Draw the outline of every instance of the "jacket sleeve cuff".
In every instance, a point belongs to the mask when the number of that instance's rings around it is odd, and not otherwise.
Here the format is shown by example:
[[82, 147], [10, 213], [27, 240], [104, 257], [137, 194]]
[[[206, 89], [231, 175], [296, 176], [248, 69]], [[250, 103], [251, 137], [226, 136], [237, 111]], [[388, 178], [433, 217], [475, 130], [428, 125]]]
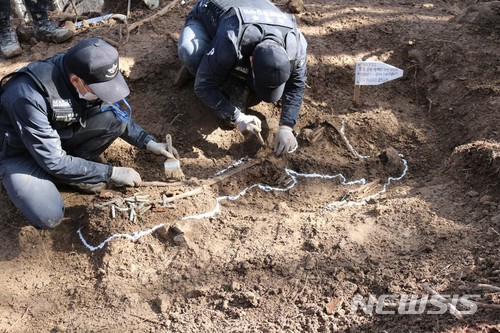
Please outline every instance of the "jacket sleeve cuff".
[[296, 123], [291, 121], [283, 120], [279, 123], [280, 126], [284, 125], [289, 127], [293, 129]]
[[234, 123], [235, 123], [241, 114], [242, 113], [240, 109], [236, 107], [235, 108], [234, 112], [230, 119], [231, 122]]
[[154, 141], [156, 142], [155, 136], [154, 138], [152, 135], [147, 135], [144, 140], [144, 142], [143, 140], [144, 146], [145, 148], [150, 141]]
[[112, 179], [111, 178], [113, 170], [113, 166], [111, 164], [107, 164], [108, 168], [108, 170], [106, 175], [106, 179], [108, 182]]

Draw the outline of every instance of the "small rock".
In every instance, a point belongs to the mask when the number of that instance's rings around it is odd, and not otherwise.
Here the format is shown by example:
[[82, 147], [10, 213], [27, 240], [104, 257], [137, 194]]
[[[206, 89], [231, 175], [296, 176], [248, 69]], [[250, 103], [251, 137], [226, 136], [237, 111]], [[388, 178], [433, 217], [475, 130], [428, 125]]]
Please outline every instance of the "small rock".
[[175, 245], [179, 246], [185, 244], [186, 244], [186, 240], [184, 235], [182, 234], [180, 234], [173, 237], [173, 241]]
[[348, 243], [345, 238], [342, 238], [340, 242], [339, 242], [337, 246], [338, 246], [339, 249], [343, 250], [347, 249], [348, 245]]
[[303, 0], [290, 0], [288, 3], [288, 7], [291, 13], [297, 14], [302, 12], [305, 11]]
[[307, 270], [311, 270], [315, 268], [316, 264], [316, 259], [311, 256], [308, 256], [305, 261], [305, 266], [303, 267]]
[[433, 9], [434, 7], [434, 5], [430, 3], [426, 3], [421, 6], [424, 8], [429, 9]]
[[468, 191], [467, 194], [467, 195], [471, 197], [475, 197], [479, 196], [479, 193], [476, 191], [470, 190], [472, 191]]
[[389, 207], [381, 204], [376, 204], [373, 210], [374, 217], [375, 216], [381, 216], [387, 214], [388, 210], [389, 212]]
[[203, 290], [199, 289], [196, 289], [189, 291], [184, 295], [188, 298], [196, 298], [204, 296], [208, 293], [207, 292]]
[[231, 290], [234, 291], [239, 291], [241, 290], [241, 286], [240, 283], [239, 283], [236, 281], [232, 281], [231, 286]]
[[303, 128], [300, 133], [300, 137], [304, 140], [308, 142], [312, 142], [313, 136], [314, 136], [314, 132], [312, 129], [308, 128]]
[[389, 174], [394, 176], [396, 175], [400, 175], [403, 168], [403, 164], [402, 159], [398, 152], [394, 148], [390, 147], [384, 151], [380, 153], [378, 157], [380, 161], [383, 165], [385, 169]]
[[67, 330], [67, 329], [63, 324], [59, 324], [55, 326], [54, 329], [55, 332], [66, 332]]
[[29, 43], [34, 36], [34, 32], [33, 28], [25, 25], [19, 25], [16, 30], [19, 41], [25, 43]]
[[500, 214], [499, 214], [495, 216], [494, 215], [491, 219], [491, 223], [492, 222], [496, 224], [500, 224]]
[[320, 245], [319, 241], [312, 239], [310, 239], [304, 242], [304, 247], [307, 251], [316, 252], [320, 250], [321, 243]]
[[488, 205], [494, 202], [494, 198], [490, 195], [485, 195], [480, 198], [480, 203], [484, 205]]
[[158, 307], [161, 311], [163, 313], [167, 313], [169, 310], [171, 306], [171, 302], [169, 296], [166, 294], [161, 294], [156, 298], [155, 302]]
[[112, 191], [108, 190], [103, 190], [101, 191], [100, 191], [98, 196], [100, 197], [98, 198], [105, 199], [110, 199], [114, 197], [114, 195]]
[[67, 20], [69, 21], [65, 21], [63, 27], [64, 28], [68, 29], [74, 32], [75, 32], [77, 28], [74, 22]]
[[347, 298], [352, 298], [354, 294], [358, 288], [357, 284], [354, 283], [349, 281], [343, 281], [340, 285], [340, 289], [342, 294]]
[[290, 209], [287, 203], [283, 201], [275, 205], [275, 209], [280, 212], [286, 212], [290, 211]]
[[31, 56], [31, 58], [35, 61], [41, 60], [44, 59], [44, 55], [43, 55], [39, 52], [34, 52]]
[[343, 303], [343, 299], [339, 297], [335, 297], [337, 298], [333, 298], [326, 304], [325, 309], [326, 313], [332, 315], [330, 314], [335, 314], [341, 307]]
[[251, 306], [256, 307], [259, 305], [259, 296], [255, 293], [250, 291], [243, 294], [243, 295], [245, 299]]
[[426, 60], [426, 52], [421, 49], [414, 48], [410, 50], [409, 49], [408, 54], [409, 58], [416, 61], [416, 62], [420, 64], [424, 64]]

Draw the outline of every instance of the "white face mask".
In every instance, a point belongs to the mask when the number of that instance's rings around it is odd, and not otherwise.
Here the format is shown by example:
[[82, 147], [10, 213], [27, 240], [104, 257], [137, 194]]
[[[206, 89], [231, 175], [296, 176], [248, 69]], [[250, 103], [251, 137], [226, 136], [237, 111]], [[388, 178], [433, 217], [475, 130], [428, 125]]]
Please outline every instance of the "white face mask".
[[84, 85], [82, 80], [80, 79], [81, 86], [82, 86], [86, 94], [82, 95], [79, 90], [77, 90], [79, 97], [80, 98], [89, 101], [94, 101], [98, 99], [98, 96], [86, 90], [85, 85]]

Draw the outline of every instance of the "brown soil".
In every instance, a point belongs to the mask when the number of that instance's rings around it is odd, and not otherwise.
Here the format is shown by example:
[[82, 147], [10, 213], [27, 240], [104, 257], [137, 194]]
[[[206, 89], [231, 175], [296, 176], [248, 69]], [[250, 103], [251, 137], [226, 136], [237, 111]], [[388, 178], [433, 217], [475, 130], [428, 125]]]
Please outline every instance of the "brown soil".
[[[175, 5], [171, 11], [132, 32], [127, 41], [120, 39], [121, 24], [102, 24], [80, 30], [72, 43], [53, 45], [33, 42], [23, 44], [24, 55], [13, 60], [0, 60], [3, 75], [33, 60], [48, 56], [87, 36], [100, 36], [121, 44], [122, 67], [130, 85], [135, 120], [158, 138], [170, 132], [182, 158], [183, 171], [188, 178], [206, 179], [245, 156], [262, 158], [264, 162], [204, 190], [203, 194], [175, 201], [166, 208], [159, 207], [164, 195], [171, 196], [195, 188], [191, 186], [113, 190], [97, 195], [83, 195], [61, 188], [67, 208], [65, 221], [54, 230], [40, 232], [29, 226], [2, 191], [0, 233], [0, 331], [13, 332], [358, 332], [497, 332], [500, 328], [500, 310], [482, 308], [460, 321], [452, 315], [368, 315], [351, 311], [350, 303], [354, 294], [425, 294], [422, 282], [443, 294], [479, 294], [481, 302], [500, 305], [500, 293], [476, 287], [479, 283], [500, 286], [500, 187], [499, 2], [463, 0], [395, 1], [308, 0], [304, 2], [279, 0], [275, 3], [286, 11], [293, 10], [309, 44], [308, 85], [298, 126], [300, 149], [290, 157], [276, 158], [270, 155], [280, 105], [260, 104], [252, 110], [264, 120], [264, 137], [269, 147], [260, 148], [253, 140], [246, 141], [234, 130], [224, 128], [196, 98], [190, 83], [181, 89], [172, 86], [179, 65], [175, 42], [193, 1]], [[102, 157], [111, 164], [135, 167], [147, 181], [164, 180], [163, 161], [118, 140]], [[361, 89], [361, 107], [352, 106], [355, 61], [379, 60], [405, 70], [402, 78], [377, 86], [366, 86]], [[297, 184], [287, 191], [264, 191], [254, 187], [238, 200], [221, 201], [220, 213], [208, 218], [185, 220], [180, 218], [212, 211], [219, 196], [235, 195], [253, 183], [283, 188], [294, 181], [286, 168], [302, 173], [341, 174], [349, 181], [366, 178], [366, 185], [343, 185], [340, 178], [330, 179], [296, 177]], [[131, 220], [128, 212], [117, 211], [113, 219], [109, 207], [97, 208], [104, 202], [134, 196], [140, 190], [154, 206]], [[113, 235], [144, 231], [162, 225], [166, 226], [138, 239], [114, 238], [93, 252], [83, 244], [78, 231], [90, 246], [97, 246]], [[130, 24], [154, 14], [139, 1], [132, 1]], [[365, 158], [356, 158], [338, 134], [343, 122], [347, 141]], [[126, 1], [113, 1], [112, 12], [126, 13]], [[402, 179], [404, 167], [401, 153], [409, 168]], [[393, 180], [380, 194], [390, 176]], [[159, 10], [169, 3], [161, 0]]]

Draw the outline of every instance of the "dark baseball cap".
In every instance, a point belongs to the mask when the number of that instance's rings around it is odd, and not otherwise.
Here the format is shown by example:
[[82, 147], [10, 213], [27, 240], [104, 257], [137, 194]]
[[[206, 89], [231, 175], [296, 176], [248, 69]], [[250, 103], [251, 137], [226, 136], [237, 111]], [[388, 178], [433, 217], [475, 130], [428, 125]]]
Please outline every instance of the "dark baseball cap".
[[119, 101], [129, 95], [130, 91], [119, 69], [119, 54], [115, 48], [103, 40], [98, 38], [89, 38], [81, 41], [69, 49], [64, 56], [64, 65], [69, 71], [84, 80], [98, 97], [105, 102], [112, 103]]
[[278, 100], [282, 97], [286, 82], [289, 78], [291, 73], [291, 64], [286, 50], [274, 40], [264, 40], [256, 46], [252, 54], [252, 65], [254, 76], [254, 87], [258, 97], [265, 102], [274, 102]]

